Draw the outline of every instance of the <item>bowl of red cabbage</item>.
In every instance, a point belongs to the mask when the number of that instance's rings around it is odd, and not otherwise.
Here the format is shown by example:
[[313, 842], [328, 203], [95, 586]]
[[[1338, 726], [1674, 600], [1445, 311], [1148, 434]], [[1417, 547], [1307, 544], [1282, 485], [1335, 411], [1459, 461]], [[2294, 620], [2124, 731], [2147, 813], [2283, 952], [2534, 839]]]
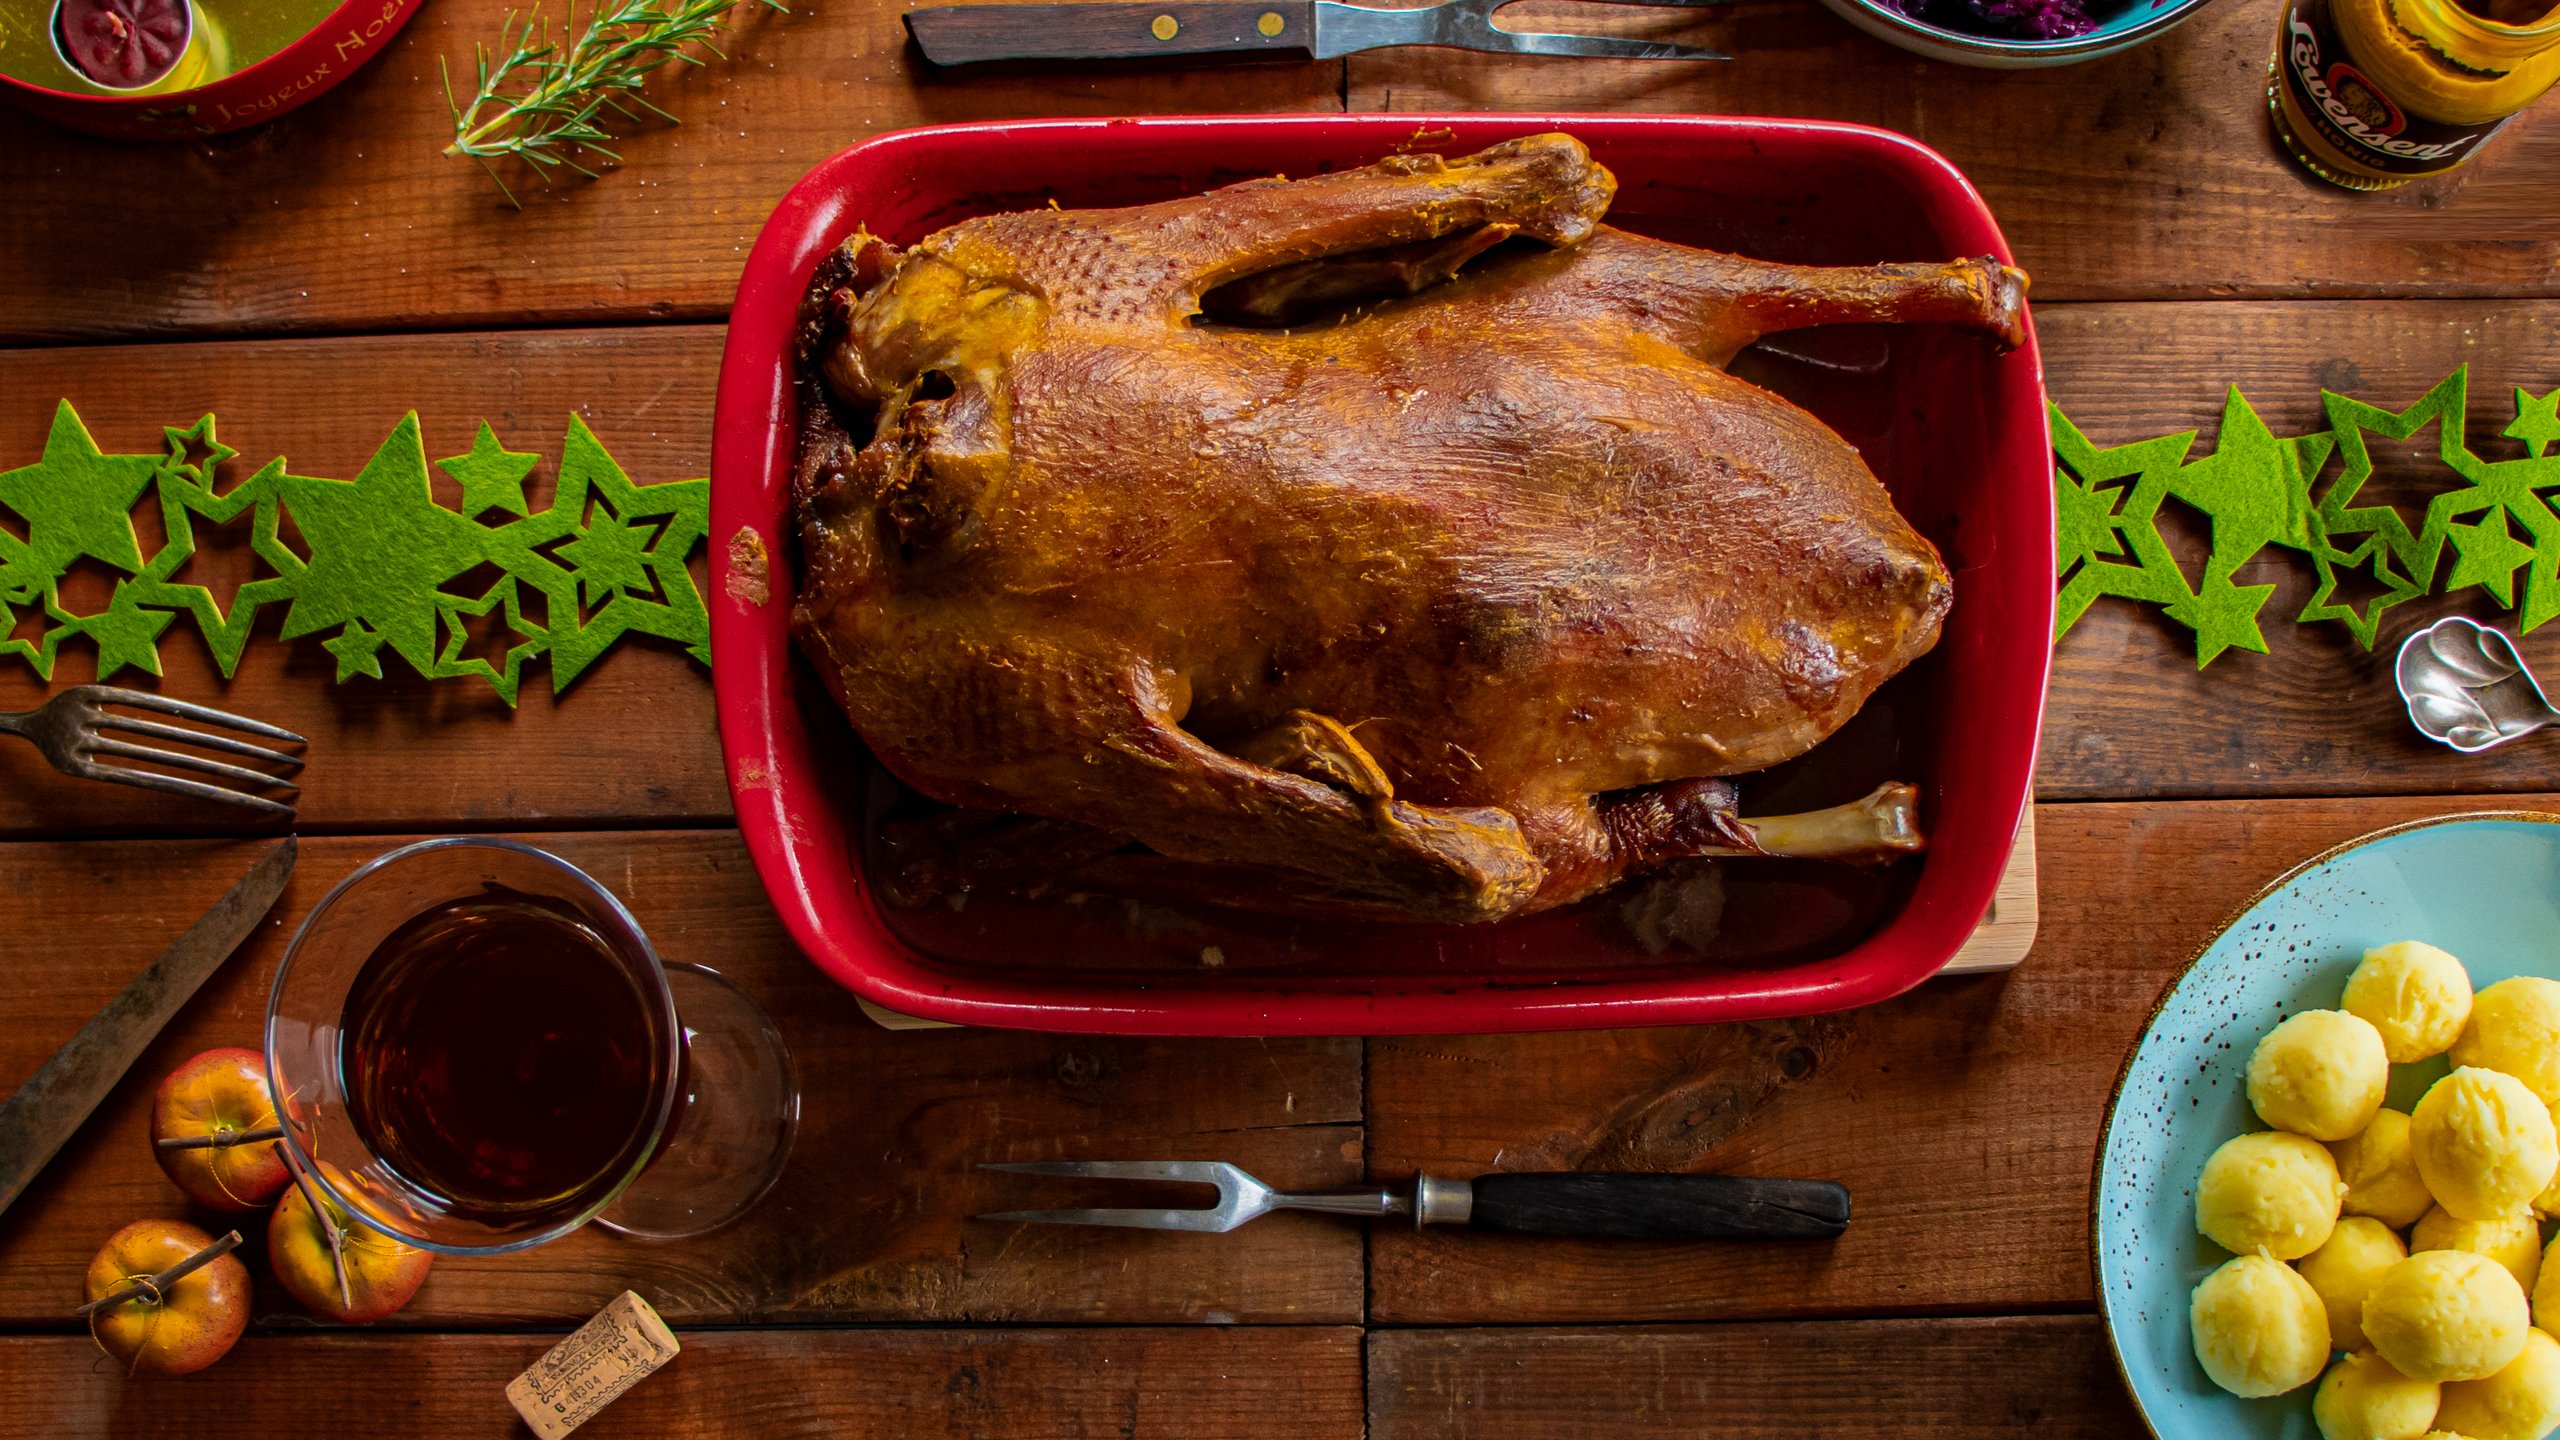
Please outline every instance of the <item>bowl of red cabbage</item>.
[[1954, 63], [1991, 68], [2031, 68], [2075, 63], [2139, 46], [2190, 17], [2206, 0], [1823, 0], [1828, 7], [1871, 35], [1914, 53]]

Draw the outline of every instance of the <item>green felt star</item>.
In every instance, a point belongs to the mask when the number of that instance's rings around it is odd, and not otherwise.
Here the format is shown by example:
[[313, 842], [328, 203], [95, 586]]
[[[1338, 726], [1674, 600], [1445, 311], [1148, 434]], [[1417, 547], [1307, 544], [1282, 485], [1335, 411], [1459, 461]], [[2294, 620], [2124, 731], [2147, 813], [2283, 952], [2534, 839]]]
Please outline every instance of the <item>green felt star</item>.
[[2121, 490], [2082, 485], [2065, 467], [2055, 467], [2056, 509], [2057, 575], [2068, 576], [2075, 568], [2100, 556], [2123, 554], [2123, 545], [2116, 532], [2114, 510], [2124, 495]]
[[[2240, 566], [2271, 542], [2308, 550], [2317, 543], [2310, 484], [2332, 451], [2328, 437], [2278, 438], [2232, 386], [2228, 391], [2215, 450], [2190, 464], [2196, 431], [2104, 450], [2096, 448], [2056, 410], [2052, 416], [2059, 470], [2057, 483], [2096, 496], [2100, 480], [2131, 477], [2119, 509], [2104, 521], [2129, 546], [2135, 565], [2105, 565], [2086, 553], [2065, 581], [2057, 607], [2058, 635], [2099, 595], [2115, 595], [2160, 605], [2164, 615], [2195, 630], [2200, 666], [2232, 647], [2266, 650], [2254, 619], [2273, 587], [2238, 587], [2232, 578]], [[2192, 586], [2158, 530], [2159, 508], [2170, 499], [2189, 506], [2209, 520], [2213, 536], [2200, 583]], [[2091, 521], [2084, 513], [2075, 543], [2087, 543]]]
[[155, 643], [176, 616], [170, 611], [143, 608], [135, 602], [132, 583], [119, 582], [106, 609], [90, 617], [69, 614], [60, 607], [58, 595], [49, 590], [45, 600], [46, 615], [58, 623], [44, 634], [37, 658], [38, 673], [49, 680], [63, 642], [74, 637], [91, 640], [97, 652], [96, 679], [104, 682], [129, 665], [156, 676], [162, 671]]
[[[2341, 552], [2326, 546], [2314, 554], [2321, 581], [2313, 597], [2297, 618], [2303, 621], [2334, 620], [2344, 624], [2362, 648], [2372, 649], [2383, 612], [2424, 592], [2424, 587], [2398, 571], [2393, 562], [2393, 550], [2383, 534], [2369, 534], [2353, 551]], [[2340, 571], [2365, 571], [2384, 587], [2384, 593], [2372, 597], [2363, 609], [2332, 601]]]
[[2243, 587], [2233, 585], [2227, 575], [2209, 573], [2194, 595], [2170, 602], [2165, 608], [2167, 616], [2195, 630], [2199, 671], [2227, 649], [2235, 647], [2262, 653], [2269, 651], [2255, 617], [2277, 587], [2272, 584]]
[[2166, 477], [2170, 493], [2205, 514], [2212, 524], [2212, 553], [2206, 569], [2228, 575], [2270, 542], [2307, 550], [2315, 543], [2310, 484], [2330, 454], [2332, 443], [2327, 435], [2284, 440], [2275, 437], [2235, 385], [2227, 390], [2214, 453]]
[[216, 438], [216, 417], [208, 412], [190, 427], [163, 427], [167, 454], [161, 465], [162, 476], [179, 478], [198, 487], [211, 487], [217, 467], [239, 453]]
[[133, 583], [137, 603], [184, 610], [192, 616], [222, 676], [233, 676], [251, 635], [261, 602], [278, 597], [276, 581], [241, 586], [227, 612], [216, 602], [208, 586], [177, 584], [174, 578], [197, 551], [193, 522], [199, 517], [217, 525], [232, 523], [245, 513], [251, 516], [252, 538], [262, 554], [284, 549], [277, 538], [279, 511], [277, 500], [285, 474], [284, 462], [278, 458], [226, 495], [217, 495], [207, 486], [189, 478], [183, 467], [165, 466], [158, 478], [158, 496], [166, 541]]
[[[2560, 386], [2538, 398], [2533, 397], [2521, 386], [2515, 392], [2516, 417], [2502, 433], [2523, 443], [2531, 457], [2540, 458], [2553, 443], [2560, 442]], [[2560, 483], [2560, 477], [2555, 477], [2553, 483]]]
[[[476, 675], [487, 680], [507, 704], [515, 705], [524, 661], [545, 649], [550, 634], [544, 626], [527, 621], [520, 608], [518, 583], [513, 578], [502, 578], [476, 600], [446, 595], [437, 602], [445, 623], [446, 641], [437, 658], [437, 677]], [[526, 641], [507, 650], [499, 667], [463, 653], [471, 638], [465, 618], [485, 615], [502, 604], [505, 623]]]
[[31, 607], [23, 602], [13, 604], [5, 591], [0, 591], [0, 658], [16, 658], [37, 669], [40, 677], [49, 674], [43, 665], [40, 648], [35, 640], [14, 636], [21, 613]]
[[[65, 644], [81, 639], [96, 647], [102, 679], [128, 667], [159, 674], [158, 642], [181, 613], [193, 620], [223, 675], [234, 673], [266, 604], [286, 603], [283, 638], [323, 635], [339, 680], [380, 675], [385, 646], [427, 677], [480, 676], [512, 706], [526, 662], [549, 652], [556, 694], [628, 632], [672, 638], [707, 663], [707, 613], [686, 564], [707, 531], [707, 480], [636, 486], [582, 422], [573, 419], [563, 448], [560, 492], [543, 512], [528, 514], [523, 489], [538, 457], [505, 449], [484, 423], [470, 452], [437, 462], [462, 485], [469, 515], [436, 503], [416, 415], [404, 417], [352, 482], [295, 474], [278, 458], [226, 493], [216, 491], [216, 469], [238, 453], [217, 438], [215, 417], [165, 428], [158, 453], [105, 455], [67, 402], [58, 407], [42, 459], [0, 475], [0, 657], [15, 656], [48, 678]], [[198, 550], [199, 525], [247, 523], [252, 550], [271, 572], [242, 584], [225, 609], [206, 587], [177, 580]], [[126, 573], [99, 614], [75, 615], [62, 608], [60, 580], [84, 555]], [[470, 619], [501, 607], [520, 640], [496, 662], [468, 657]], [[165, 543], [143, 556], [130, 513], [148, 495], [157, 498]], [[443, 588], [461, 576], [494, 569], [498, 578], [469, 596]], [[28, 636], [10, 634], [39, 606], [46, 625]], [[528, 591], [550, 619], [527, 615]], [[515, 516], [489, 524], [474, 517], [495, 512]]]
[[383, 675], [379, 655], [384, 638], [381, 632], [369, 629], [359, 621], [351, 621], [335, 636], [323, 642], [324, 647], [337, 661], [336, 681], [342, 683], [359, 674], [378, 679]]
[[649, 585], [646, 555], [659, 527], [630, 525], [600, 500], [591, 508], [587, 528], [558, 548], [559, 557], [567, 561], [579, 580], [584, 605], [590, 609], [601, 605], [613, 594]]
[[[2447, 593], [2476, 586], [2514, 610], [2521, 631], [2560, 619], [2560, 516], [2551, 497], [2560, 480], [2560, 388], [2542, 395], [2516, 390], [2516, 417], [2503, 432], [2523, 445], [2524, 457], [2491, 461], [2472, 453], [2466, 441], [2468, 369], [2457, 369], [2407, 408], [2394, 412], [2324, 391], [2325, 430], [2293, 437], [2274, 436], [2235, 387], [2227, 390], [2215, 452], [2191, 462], [2195, 431], [2099, 450], [2055, 409], [2051, 416], [2057, 464], [2057, 638], [2102, 594], [2158, 605], [2168, 617], [2196, 628], [2200, 664], [2231, 648], [2264, 648], [2255, 622], [2265, 588], [2236, 585], [2238, 569], [2270, 544], [2309, 554], [2320, 578], [2317, 592], [2298, 619], [2339, 621], [2368, 649], [2375, 643], [2383, 611], [2428, 589], [2441, 569]], [[2368, 436], [2407, 440], [2436, 425], [2435, 457], [2449, 474], [2414, 524], [2391, 506], [2356, 504], [2375, 469]], [[2192, 585], [2158, 533], [2160, 505], [2172, 499], [2192, 508], [2212, 524], [2211, 550]], [[2370, 573], [2383, 592], [2360, 606], [2334, 599], [2342, 573]], [[2119, 541], [2136, 563], [2114, 565], [2098, 558]], [[2336, 477], [2313, 499], [2331, 456], [2339, 458]], [[2131, 480], [2119, 493], [2102, 486]]]
[[432, 500], [417, 417], [410, 412], [352, 482], [283, 474], [280, 496], [311, 552], [307, 564], [278, 541], [260, 549], [290, 584], [291, 602], [281, 633], [286, 640], [338, 628], [358, 618], [383, 634], [393, 650], [424, 675], [435, 669], [438, 586], [483, 561], [483, 529]]
[[[2178, 466], [2196, 436], [2192, 431], [2124, 446], [2096, 447], [2056, 406], [2048, 410], [2058, 462], [2057, 485], [2082, 489], [2090, 495], [2125, 495], [2121, 511], [2107, 522], [2131, 546], [2134, 564], [2103, 561], [2086, 554], [2064, 583], [2057, 604], [2055, 635], [2059, 639], [2101, 595], [2109, 595], [2162, 605], [2191, 597], [2192, 591], [2156, 531], [2156, 511], [2166, 490], [2150, 478]], [[2123, 492], [2106, 489], [2107, 482], [2134, 479], [2136, 483]]]
[[462, 514], [476, 516], [495, 508], [520, 516], [529, 513], [523, 487], [540, 460], [537, 455], [505, 450], [485, 420], [480, 426], [470, 453], [436, 461], [437, 466], [459, 482], [463, 489]]
[[2475, 479], [2484, 464], [2469, 453], [2464, 437], [2467, 411], [2467, 366], [2453, 372], [2405, 410], [2390, 412], [2324, 390], [2323, 399], [2343, 464], [2342, 472], [2321, 498], [2316, 516], [2331, 539], [2372, 533], [2387, 547], [2398, 569], [2423, 590], [2433, 577], [2447, 536], [2445, 517], [2431, 504], [2420, 530], [2413, 532], [2398, 511], [2387, 505], [2359, 507], [2352, 502], [2374, 469], [2366, 437], [2369, 433], [2405, 441], [2431, 423], [2439, 428], [2438, 456], [2459, 476]]
[[[557, 488], [550, 507], [492, 533], [493, 559], [543, 596], [549, 621], [553, 690], [558, 695], [624, 634], [635, 632], [681, 642], [694, 657], [708, 663], [708, 615], [685, 561], [708, 530], [708, 481], [700, 479], [635, 486], [579, 417], [572, 415], [564, 441]], [[628, 567], [627, 536], [603, 541], [595, 556], [599, 584], [589, 586], [569, 545], [597, 536], [604, 512], [625, 529], [647, 520], [660, 522], [655, 539], [637, 560], [657, 598], [641, 595]], [[580, 621], [581, 591], [605, 596], [592, 615]], [[557, 561], [541, 552], [559, 540]], [[590, 518], [591, 502], [601, 502], [600, 513]]]
[[2513, 572], [2536, 556], [2536, 547], [2515, 540], [2509, 532], [2506, 508], [2492, 508], [2477, 525], [2449, 523], [2446, 534], [2457, 556], [2443, 587], [2450, 593], [2476, 584], [2493, 595], [2502, 606], [2513, 606]]
[[0, 473], [0, 504], [24, 519], [27, 533], [23, 542], [0, 527], [0, 588], [21, 604], [58, 579], [83, 555], [131, 574], [143, 566], [129, 512], [159, 469], [159, 458], [151, 455], [109, 455], [101, 452], [67, 399], [58, 405], [42, 458], [35, 464]]

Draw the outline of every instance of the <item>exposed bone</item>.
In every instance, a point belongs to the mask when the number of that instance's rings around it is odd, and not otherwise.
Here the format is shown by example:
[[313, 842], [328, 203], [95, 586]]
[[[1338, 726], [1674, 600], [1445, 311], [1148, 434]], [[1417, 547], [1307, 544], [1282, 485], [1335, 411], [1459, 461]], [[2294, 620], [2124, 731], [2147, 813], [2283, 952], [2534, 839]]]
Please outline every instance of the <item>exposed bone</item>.
[[[1854, 863], [1881, 863], [1925, 848], [1927, 842], [1918, 823], [1916, 786], [1890, 781], [1856, 802], [1800, 814], [1742, 820], [1764, 855]], [[1697, 852], [1708, 856], [1742, 856], [1752, 851], [1710, 848]]]

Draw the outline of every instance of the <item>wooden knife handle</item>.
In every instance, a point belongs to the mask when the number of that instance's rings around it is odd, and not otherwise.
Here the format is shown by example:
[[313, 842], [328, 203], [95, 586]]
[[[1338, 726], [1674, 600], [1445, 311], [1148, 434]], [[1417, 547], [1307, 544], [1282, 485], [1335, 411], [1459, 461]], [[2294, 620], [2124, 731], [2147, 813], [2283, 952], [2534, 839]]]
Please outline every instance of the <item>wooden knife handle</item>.
[[1260, 52], [1313, 55], [1313, 0], [1182, 0], [1178, 3], [971, 4], [924, 7], [905, 12], [906, 27], [929, 61], [944, 66], [1003, 60], [1138, 58], [1163, 55]]
[[1550, 1235], [1668, 1240], [1825, 1239], [1841, 1235], [1850, 1219], [1850, 1194], [1835, 1182], [1716, 1175], [1580, 1172], [1572, 1173], [1494, 1173], [1474, 1179], [1470, 1225], [1479, 1229]]

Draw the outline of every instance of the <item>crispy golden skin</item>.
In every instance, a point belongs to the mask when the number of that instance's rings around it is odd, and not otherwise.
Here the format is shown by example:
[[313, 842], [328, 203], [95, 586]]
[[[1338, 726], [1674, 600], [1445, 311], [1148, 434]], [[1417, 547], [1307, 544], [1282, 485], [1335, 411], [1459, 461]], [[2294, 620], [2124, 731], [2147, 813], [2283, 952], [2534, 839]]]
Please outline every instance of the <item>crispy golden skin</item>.
[[[1731, 787], [1695, 782], [1759, 769], [1809, 749], [1935, 641], [1952, 593], [1947, 572], [1852, 448], [1809, 414], [1719, 368], [1761, 333], [1840, 321], [1938, 321], [2018, 338], [2025, 278], [1990, 261], [1825, 270], [1774, 265], [1644, 239], [1600, 226], [1615, 182], [1573, 138], [1548, 134], [1448, 162], [1432, 155], [1124, 210], [1022, 212], [963, 222], [903, 252], [861, 235], [821, 273], [807, 339], [833, 404], [812, 403], [796, 481], [805, 557], [796, 631], [866, 744], [901, 779], [936, 800], [1074, 822], [1198, 865], [1243, 903], [1473, 922], [1566, 903], [1650, 863], [1733, 838]], [[1358, 286], [1418, 292], [1300, 331], [1195, 323], [1205, 294], [1229, 281], [1234, 309], [1269, 315]], [[1516, 234], [1546, 248], [1514, 244], [1451, 276], [1471, 255]]]

